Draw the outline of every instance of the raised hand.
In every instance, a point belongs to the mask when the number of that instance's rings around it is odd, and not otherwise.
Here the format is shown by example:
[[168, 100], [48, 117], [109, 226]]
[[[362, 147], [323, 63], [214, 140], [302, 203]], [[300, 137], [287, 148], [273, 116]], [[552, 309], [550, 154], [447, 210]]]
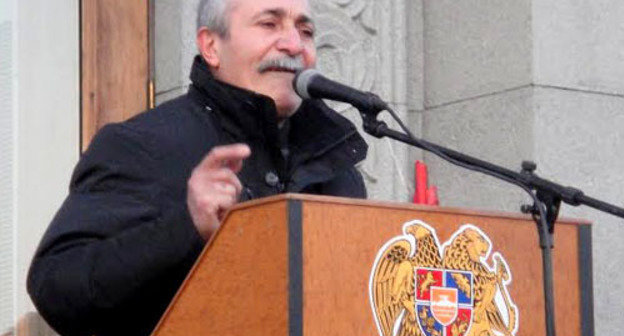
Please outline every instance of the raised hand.
[[187, 205], [194, 224], [202, 238], [206, 240], [215, 232], [228, 209], [237, 203], [242, 189], [241, 183], [236, 175], [242, 168], [243, 160], [251, 154], [250, 148], [244, 144], [234, 144], [214, 147], [194, 169], [188, 181], [187, 200]]

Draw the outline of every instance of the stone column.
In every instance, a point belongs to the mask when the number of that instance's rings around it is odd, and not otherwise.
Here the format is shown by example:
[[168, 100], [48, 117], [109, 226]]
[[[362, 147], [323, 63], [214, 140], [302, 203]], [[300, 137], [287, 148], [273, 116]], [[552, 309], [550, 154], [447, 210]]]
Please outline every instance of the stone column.
[[[422, 18], [420, 1], [376, 0], [315, 0], [313, 4], [318, 31], [317, 45], [319, 49], [319, 69], [329, 77], [365, 91], [373, 91], [390, 103], [392, 107], [403, 120], [411, 120], [410, 126], [416, 133], [420, 132], [420, 116], [418, 112], [423, 110], [422, 85]], [[406, 201], [413, 192], [413, 176], [410, 168], [410, 160], [419, 156], [419, 152], [409, 150], [407, 146], [396, 144], [386, 139], [381, 140], [365, 135], [370, 150], [368, 157], [359, 167], [365, 178], [369, 194], [369, 198]], [[356, 110], [345, 104], [330, 104], [338, 111], [343, 113], [357, 125], [361, 127], [361, 119]], [[399, 127], [387, 117], [383, 117], [392, 127]]]
[[199, 0], [155, 0], [154, 4], [155, 12], [154, 25], [155, 35], [155, 76], [156, 102], [159, 104], [183, 94], [188, 90], [190, 69], [196, 50], [195, 44], [196, 12]]
[[[513, 169], [519, 169], [521, 160], [530, 159], [538, 164], [537, 173], [566, 185], [579, 187], [589, 195], [620, 205], [624, 204], [624, 157], [620, 154], [624, 147], [624, 3], [616, 0], [604, 0], [588, 2], [536, 0], [530, 1], [424, 0], [425, 26], [425, 111], [423, 122], [425, 138]], [[562, 215], [589, 219], [595, 223], [593, 231], [595, 320], [596, 335], [609, 334], [624, 328], [624, 322], [618, 317], [624, 310], [624, 303], [619, 299], [624, 293], [624, 286], [613, 280], [623, 277], [622, 267], [617, 267], [624, 256], [624, 249], [619, 241], [624, 235], [624, 220], [583, 207], [562, 206]], [[432, 182], [439, 185], [441, 202], [445, 205], [516, 211], [528, 199], [514, 187], [478, 174], [459, 169], [426, 153], [425, 157], [431, 168]]]

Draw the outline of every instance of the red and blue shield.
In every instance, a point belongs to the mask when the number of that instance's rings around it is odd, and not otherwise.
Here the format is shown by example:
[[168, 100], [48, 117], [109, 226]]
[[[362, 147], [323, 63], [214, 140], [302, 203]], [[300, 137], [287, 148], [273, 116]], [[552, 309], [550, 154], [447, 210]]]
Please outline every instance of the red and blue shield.
[[472, 321], [472, 314], [474, 306], [474, 293], [473, 276], [471, 272], [428, 268], [415, 268], [415, 289], [417, 320], [421, 331], [427, 336], [449, 336], [453, 335], [464, 336], [468, 334]]

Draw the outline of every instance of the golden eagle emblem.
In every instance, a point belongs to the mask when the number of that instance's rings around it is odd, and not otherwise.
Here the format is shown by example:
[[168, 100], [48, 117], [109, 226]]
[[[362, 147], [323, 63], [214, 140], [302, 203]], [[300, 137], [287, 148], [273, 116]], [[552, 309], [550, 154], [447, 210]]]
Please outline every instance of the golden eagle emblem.
[[507, 263], [497, 251], [489, 262], [492, 243], [486, 234], [474, 225], [466, 224], [456, 231], [448, 241], [441, 245], [434, 229], [422, 221], [416, 220], [403, 225], [403, 235], [395, 237], [383, 246], [376, 257], [370, 277], [370, 300], [378, 331], [381, 336], [514, 336], [518, 328], [518, 311], [507, 290], [512, 278]]

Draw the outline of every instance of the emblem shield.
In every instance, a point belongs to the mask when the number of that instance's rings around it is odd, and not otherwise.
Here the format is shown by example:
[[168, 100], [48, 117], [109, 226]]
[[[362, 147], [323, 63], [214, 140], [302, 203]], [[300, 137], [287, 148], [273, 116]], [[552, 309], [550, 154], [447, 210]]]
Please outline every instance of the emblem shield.
[[442, 269], [420, 268], [415, 268], [415, 286], [416, 308], [418, 315], [418, 323], [421, 330], [427, 336], [436, 335], [445, 336], [455, 335], [462, 336], [468, 333], [472, 320], [472, 311], [474, 306], [473, 291], [473, 276], [471, 272]]
[[431, 287], [431, 309], [433, 317], [444, 326], [448, 326], [454, 321], [457, 316], [458, 308], [458, 304], [457, 300], [458, 294], [456, 288], [436, 287]]

